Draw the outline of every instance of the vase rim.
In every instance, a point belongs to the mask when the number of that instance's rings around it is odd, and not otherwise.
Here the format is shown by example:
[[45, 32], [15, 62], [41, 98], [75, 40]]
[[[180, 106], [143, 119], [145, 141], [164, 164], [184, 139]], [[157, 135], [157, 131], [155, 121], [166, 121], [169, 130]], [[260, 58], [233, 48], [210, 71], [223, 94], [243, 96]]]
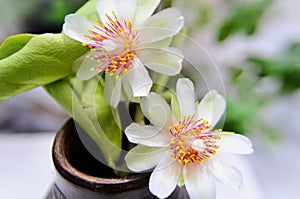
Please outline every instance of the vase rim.
[[[72, 118], [68, 119], [57, 133], [54, 140], [52, 150], [52, 157], [54, 165], [57, 171], [62, 177], [75, 184], [90, 190], [101, 192], [105, 191], [106, 192], [110, 191], [113, 193], [125, 191], [121, 189], [127, 189], [128, 185], [133, 189], [135, 188], [137, 189], [144, 186], [148, 183], [149, 177], [149, 173], [134, 174], [131, 176], [124, 178], [104, 178], [90, 175], [81, 171], [73, 166], [68, 159], [66, 152], [66, 142], [71, 135], [70, 131], [74, 130], [74, 122]], [[127, 186], [121, 186], [124, 184]]]

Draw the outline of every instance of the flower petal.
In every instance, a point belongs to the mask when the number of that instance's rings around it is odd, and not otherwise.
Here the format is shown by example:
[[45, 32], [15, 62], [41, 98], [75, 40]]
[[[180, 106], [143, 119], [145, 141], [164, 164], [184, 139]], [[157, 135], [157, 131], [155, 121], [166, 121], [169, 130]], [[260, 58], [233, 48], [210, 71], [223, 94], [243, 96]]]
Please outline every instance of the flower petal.
[[[141, 98], [140, 105], [141, 103], [141, 108], [143, 113], [152, 124], [160, 128], [164, 126], [164, 127], [168, 127], [171, 124], [173, 115], [169, 106], [165, 100], [159, 95], [151, 92], [148, 96]], [[157, 109], [161, 109], [160, 111]]]
[[176, 93], [177, 95], [182, 117], [186, 116], [190, 116], [196, 113], [196, 99], [194, 91], [194, 86], [190, 79], [185, 78], [181, 78], [179, 79], [178, 79], [176, 87]]
[[[168, 37], [166, 38], [155, 42], [149, 43], [147, 43], [139, 45], [140, 49], [145, 50], [143, 49], [150, 48], [165, 48], [166, 46], [170, 46], [170, 45], [172, 41], [172, 37]], [[139, 54], [139, 51], [138, 52]]]
[[161, 0], [137, 0], [137, 2], [134, 19], [133, 22], [135, 26], [143, 22], [152, 15], [152, 14], [158, 5], [159, 5], [160, 1]]
[[131, 87], [133, 92], [133, 96], [136, 97], [143, 96], [147, 96], [152, 86], [152, 81], [146, 69], [145, 68], [138, 59], [135, 59], [133, 62], [133, 68], [130, 69], [124, 76], [128, 81]]
[[89, 53], [82, 56], [77, 59], [73, 64], [73, 70], [77, 72], [77, 77], [82, 80], [86, 80], [90, 79], [96, 75], [99, 73], [93, 68], [99, 66], [99, 63], [96, 61], [89, 58], [87, 57], [89, 56], [93, 56], [94, 53], [93, 52], [89, 52]]
[[140, 28], [139, 29], [139, 34], [141, 43], [139, 44], [149, 43], [164, 39], [165, 38], [173, 36], [179, 32], [183, 26], [184, 24], [184, 19], [180, 11], [175, 8], [168, 8], [163, 10], [152, 16], [143, 23], [142, 23]]
[[166, 147], [169, 142], [171, 137], [169, 133], [162, 131], [161, 133], [161, 129], [154, 126], [132, 123], [125, 129], [125, 133], [129, 141], [133, 143], [142, 144], [146, 146], [157, 147]]
[[212, 126], [215, 126], [220, 119], [224, 113], [226, 106], [226, 102], [223, 96], [219, 95], [217, 91], [213, 90], [211, 90], [206, 94], [200, 103], [197, 108], [197, 118], [201, 118], [201, 117], [208, 121], [209, 121]]
[[114, 12], [118, 18], [118, 19], [121, 23], [125, 20], [129, 20], [132, 21], [135, 13], [137, 2], [137, 0], [122, 1], [114, 0], [98, 0], [96, 7], [98, 14], [103, 24], [104, 23], [108, 22], [108, 17], [107, 19], [106, 14], [110, 15], [110, 17], [113, 13]]
[[83, 43], [94, 43], [93, 41], [88, 38], [84, 36], [84, 35], [88, 33], [88, 30], [94, 30], [93, 25], [84, 18], [79, 16], [75, 14], [70, 14], [65, 17], [65, 22], [63, 25], [63, 32], [69, 37]]
[[[150, 192], [160, 198], [165, 198], [169, 196], [177, 186], [178, 179], [180, 175], [181, 171], [181, 166], [175, 161], [174, 160], [171, 164], [170, 161], [170, 157], [162, 157], [163, 163], [159, 161], [159, 164], [163, 164], [167, 166], [158, 165], [152, 173], [150, 177], [149, 186]], [[166, 161], [167, 159], [168, 163], [166, 165]]]
[[135, 12], [137, 5], [137, 0], [125, 0], [127, 1], [121, 0], [123, 1], [118, 1], [118, 5], [117, 14], [119, 20], [121, 21], [128, 20], [132, 21], [134, 17]]
[[216, 157], [211, 158], [213, 159], [208, 160], [207, 165], [207, 167], [211, 174], [220, 182], [225, 184], [229, 184], [239, 188], [242, 186], [243, 182], [243, 180], [241, 172], [234, 167], [230, 165], [224, 161], [220, 158]]
[[180, 50], [175, 48], [168, 47], [163, 49], [155, 48], [145, 48], [138, 51], [138, 56], [142, 63], [152, 70], [166, 75], [171, 76], [177, 75], [181, 71], [183, 58], [183, 54]]
[[185, 185], [186, 188], [190, 198], [193, 199], [197, 199], [201, 198], [206, 199], [215, 199], [216, 197], [216, 190], [215, 185], [210, 176], [207, 175], [201, 168], [196, 165], [186, 165], [183, 170], [183, 174]]
[[130, 150], [125, 157], [125, 161], [129, 169], [135, 172], [140, 172], [148, 170], [156, 166], [159, 161], [160, 161], [161, 155], [164, 151], [165, 149], [140, 145], [137, 145], [137, 146]]
[[113, 77], [112, 77], [107, 74], [106, 73], [105, 78], [104, 95], [108, 103], [111, 104], [112, 107], [115, 108], [117, 107], [120, 100], [121, 94], [121, 79], [117, 80]]
[[109, 22], [108, 21], [108, 17], [107, 19], [106, 14], [111, 15], [113, 11], [114, 12], [117, 13], [117, 10], [119, 1], [117, 0], [98, 0], [97, 4], [96, 5], [96, 9], [100, 18], [102, 22], [103, 23]]
[[220, 139], [217, 144], [221, 147], [217, 151], [229, 153], [244, 154], [249, 154], [253, 152], [255, 150], [253, 150], [251, 141], [245, 136], [238, 134], [231, 133], [221, 132], [221, 139]]

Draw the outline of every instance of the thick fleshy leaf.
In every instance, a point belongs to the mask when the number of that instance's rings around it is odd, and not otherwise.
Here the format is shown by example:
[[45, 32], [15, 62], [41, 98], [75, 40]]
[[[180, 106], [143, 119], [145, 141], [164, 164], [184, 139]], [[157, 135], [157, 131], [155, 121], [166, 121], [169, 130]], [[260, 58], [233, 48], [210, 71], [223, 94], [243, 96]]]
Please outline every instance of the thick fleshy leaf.
[[208, 121], [209, 121], [212, 126], [215, 126], [222, 116], [224, 114], [226, 106], [226, 102], [223, 96], [219, 95], [217, 91], [213, 90], [212, 90], [207, 93], [199, 104], [197, 108], [197, 118], [203, 118]]
[[147, 96], [152, 86], [152, 81], [150, 77], [149, 76], [148, 72], [142, 64], [138, 59], [135, 59], [133, 62], [133, 67], [125, 74], [123, 78], [127, 78], [128, 81], [132, 89], [133, 95], [135, 97], [143, 96]]
[[150, 69], [159, 73], [165, 74], [169, 76], [173, 76], [179, 74], [182, 68], [183, 54], [180, 50], [175, 48], [168, 47], [166, 48], [145, 48], [140, 50], [137, 55], [143, 64], [147, 66]]
[[121, 79], [117, 80], [113, 77], [112, 77], [107, 74], [105, 76], [105, 80], [104, 95], [108, 103], [112, 105], [111, 106], [115, 108], [116, 107], [118, 106], [121, 96]]
[[144, 23], [141, 24], [141, 27], [139, 27], [139, 33], [141, 44], [154, 42], [157, 41], [173, 36], [179, 32], [183, 26], [184, 24], [184, 19], [180, 11], [175, 8], [168, 8], [161, 11], [147, 19]]
[[122, 132], [119, 127], [119, 122], [112, 110], [111, 106], [107, 104], [103, 94], [103, 88], [96, 78], [86, 81], [81, 81], [74, 77], [70, 76], [69, 77], [44, 86], [48, 92], [63, 108], [85, 131], [98, 145], [104, 157], [103, 161], [113, 168], [115, 168], [115, 164], [119, 158], [122, 140]]
[[194, 90], [194, 86], [191, 80], [190, 80], [186, 78], [179, 78], [176, 85], [176, 92], [180, 108], [181, 112], [181, 117], [194, 115], [196, 112], [196, 98]]
[[63, 26], [63, 32], [68, 36], [73, 39], [83, 43], [94, 43], [93, 41], [83, 35], [88, 34], [88, 30], [96, 30], [93, 27], [92, 23], [91, 23], [84, 18], [75, 14], [70, 14], [65, 17], [65, 22]]
[[[0, 101], [2, 101], [27, 90], [56, 81], [69, 75], [72, 73], [72, 64], [76, 59], [86, 53], [87, 49], [82, 47], [81, 44], [62, 34], [43, 34], [41, 35], [35, 36], [28, 41], [24, 47], [7, 57], [0, 60]], [[18, 40], [20, 38], [15, 35], [14, 39]], [[2, 44], [0, 48], [3, 48]]]
[[162, 156], [160, 155], [165, 153], [165, 149], [154, 147], [150, 147], [141, 145], [137, 145], [137, 146], [130, 150], [125, 157], [126, 164], [129, 169], [135, 172], [140, 172], [148, 170], [156, 166]]
[[221, 135], [221, 139], [220, 139], [217, 144], [221, 147], [218, 150], [218, 151], [228, 153], [245, 154], [249, 154], [253, 152], [255, 150], [253, 150], [251, 141], [245, 136], [238, 134], [237, 134], [222, 132]]
[[[164, 162], [159, 162], [159, 164], [152, 173], [150, 179], [149, 184], [149, 188], [152, 194], [153, 194], [160, 198], [165, 198], [169, 196], [177, 186], [178, 179], [180, 175], [181, 171], [181, 166], [175, 161], [171, 162], [170, 157], [164, 157], [162, 154], [162, 159], [160, 159]], [[165, 159], [168, 158], [170, 159]], [[167, 164], [165, 163], [168, 162]], [[159, 165], [162, 164], [164, 165]]]
[[0, 59], [3, 59], [15, 53], [25, 46], [26, 43], [36, 35], [30, 34], [17, 34], [19, 35], [14, 35], [9, 37], [1, 44], [0, 49]]
[[221, 159], [217, 157], [213, 157], [213, 158], [208, 160], [207, 165], [207, 167], [210, 172], [216, 179], [222, 183], [232, 185], [238, 188], [239, 188], [242, 186], [243, 182], [242, 175], [239, 170], [225, 162]]
[[[162, 128], [160, 127], [164, 127], [161, 125], [167, 126], [171, 124], [172, 119], [173, 115], [168, 104], [167, 103], [160, 95], [151, 92], [148, 96], [142, 98], [140, 104], [141, 102], [141, 107], [142, 111], [147, 118], [153, 125]], [[153, 109], [153, 107], [156, 107], [160, 108], [162, 110], [164, 114], [161, 114], [162, 111], [157, 112], [153, 110], [158, 110], [155, 108]], [[163, 120], [163, 124], [162, 122]]]
[[169, 142], [170, 142], [170, 138], [171, 138], [168, 132], [161, 131], [161, 129], [153, 126], [148, 125], [144, 125], [133, 123], [125, 129], [125, 133], [128, 138], [129, 141], [135, 143], [153, 147], [166, 147]]
[[186, 165], [183, 170], [183, 175], [185, 183], [185, 186], [189, 195], [190, 199], [215, 199], [216, 197], [216, 190], [215, 185], [210, 176], [209, 176], [199, 167], [195, 164], [196, 165]]
[[133, 22], [135, 26], [136, 26], [143, 22], [152, 15], [157, 6], [159, 5], [160, 1], [161, 0], [137, 0], [137, 4], [135, 12], [134, 20]]

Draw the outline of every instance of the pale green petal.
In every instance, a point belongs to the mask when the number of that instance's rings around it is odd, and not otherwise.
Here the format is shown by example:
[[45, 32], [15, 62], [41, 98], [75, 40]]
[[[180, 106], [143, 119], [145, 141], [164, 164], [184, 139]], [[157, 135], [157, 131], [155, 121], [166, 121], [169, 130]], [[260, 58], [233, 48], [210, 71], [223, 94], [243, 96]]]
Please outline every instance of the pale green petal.
[[158, 5], [159, 5], [160, 1], [161, 0], [137, 0], [137, 6], [135, 12], [134, 20], [133, 22], [135, 26], [143, 22], [152, 15], [152, 14]]
[[215, 126], [220, 119], [224, 113], [226, 108], [226, 102], [223, 96], [219, 95], [217, 91], [213, 90], [211, 90], [206, 94], [200, 103], [197, 108], [197, 118], [203, 118], [208, 121], [209, 121], [212, 126]]
[[186, 165], [183, 170], [183, 175], [185, 183], [185, 186], [189, 195], [190, 199], [215, 199], [216, 197], [216, 190], [215, 185], [210, 176], [209, 176], [196, 164], [192, 165]]
[[[140, 101], [142, 111], [147, 118], [153, 125], [158, 127], [160, 128], [164, 126], [167, 127], [171, 124], [173, 115], [168, 104], [167, 103], [160, 95], [151, 92], [148, 96], [141, 98], [141, 103]], [[154, 110], [158, 110], [158, 108], [162, 110], [160, 111], [156, 111]]]
[[73, 70], [76, 71], [77, 71], [77, 77], [82, 80], [86, 80], [90, 79], [99, 73], [94, 69], [94, 68], [100, 65], [98, 62], [89, 58], [86, 57], [89, 56], [93, 56], [94, 54], [94, 52], [89, 52], [89, 53], [77, 59], [73, 64]]
[[221, 132], [221, 140], [219, 140], [217, 144], [221, 147], [217, 151], [229, 153], [244, 154], [249, 154], [253, 152], [252, 144], [250, 140], [245, 136], [239, 134], [235, 134], [231, 133]]
[[139, 33], [141, 44], [154, 42], [157, 41], [173, 36], [179, 32], [183, 26], [184, 24], [184, 19], [180, 11], [174, 8], [168, 8], [161, 11], [147, 19], [141, 26], [139, 29]]
[[120, 100], [121, 94], [121, 79], [117, 80], [113, 77], [112, 77], [107, 74], [105, 76], [105, 80], [104, 95], [109, 104], [111, 104], [111, 106], [115, 108], [118, 104]]
[[143, 96], [147, 96], [152, 86], [152, 81], [150, 77], [149, 76], [148, 72], [138, 59], [135, 59], [133, 63], [133, 66], [125, 75], [132, 89], [133, 95], [135, 97]]
[[140, 144], [147, 146], [156, 147], [166, 147], [169, 142], [171, 137], [169, 133], [161, 130], [160, 128], [153, 126], [133, 123], [125, 129], [125, 133], [129, 141], [133, 143]]
[[130, 150], [125, 157], [125, 161], [129, 169], [135, 172], [140, 172], [148, 170], [156, 166], [160, 160], [161, 156], [161, 154], [165, 153], [165, 149], [161, 148], [144, 146], [142, 145], [137, 145], [137, 146]]
[[232, 185], [238, 188], [239, 188], [242, 186], [243, 182], [242, 175], [239, 170], [225, 162], [221, 159], [217, 157], [213, 157], [213, 159], [208, 160], [207, 167], [211, 174], [220, 182], [226, 184]]
[[140, 50], [137, 55], [144, 65], [145, 65], [150, 69], [159, 73], [165, 74], [169, 76], [173, 76], [179, 74], [182, 68], [183, 54], [180, 50], [175, 48], [168, 47], [163, 49], [157, 48], [145, 48]]
[[191, 80], [190, 80], [186, 78], [182, 78], [178, 79], [176, 87], [176, 92], [180, 108], [182, 117], [187, 116], [191, 116], [195, 114], [196, 112], [196, 97], [194, 91], [194, 86]]
[[68, 36], [73, 39], [83, 43], [94, 43], [93, 41], [83, 35], [88, 34], [88, 30], [94, 30], [93, 25], [84, 18], [81, 17], [75, 14], [70, 14], [65, 17], [65, 22], [63, 26], [63, 32]]
[[[181, 171], [181, 166], [175, 161], [171, 161], [170, 157], [166, 156], [168, 157], [162, 157], [164, 162], [164, 166], [160, 165], [155, 168], [150, 177], [149, 186], [149, 188], [152, 194], [157, 196], [159, 198], [165, 198], [167, 197], [173, 192], [177, 185], [178, 179], [180, 175]], [[168, 161], [167, 165], [165, 160], [169, 160]], [[161, 162], [158, 163], [161, 164]]]

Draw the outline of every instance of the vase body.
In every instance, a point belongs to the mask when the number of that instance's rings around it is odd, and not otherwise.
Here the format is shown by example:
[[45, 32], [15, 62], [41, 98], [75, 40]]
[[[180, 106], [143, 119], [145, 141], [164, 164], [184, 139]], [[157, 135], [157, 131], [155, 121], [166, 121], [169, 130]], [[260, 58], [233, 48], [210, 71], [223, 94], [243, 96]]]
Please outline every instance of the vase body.
[[[150, 174], [148, 173], [134, 174], [129, 177], [121, 178], [114, 176], [112, 170], [98, 161], [91, 155], [89, 153], [83, 145], [77, 133], [73, 120], [69, 119], [58, 132], [53, 143], [52, 154], [53, 163], [55, 168], [55, 176], [54, 183], [49, 192], [46, 198], [49, 199], [127, 199], [151, 199], [156, 197], [152, 195], [148, 188]], [[188, 198], [185, 188], [181, 188], [177, 187], [169, 197], [173, 199], [188, 199]]]

